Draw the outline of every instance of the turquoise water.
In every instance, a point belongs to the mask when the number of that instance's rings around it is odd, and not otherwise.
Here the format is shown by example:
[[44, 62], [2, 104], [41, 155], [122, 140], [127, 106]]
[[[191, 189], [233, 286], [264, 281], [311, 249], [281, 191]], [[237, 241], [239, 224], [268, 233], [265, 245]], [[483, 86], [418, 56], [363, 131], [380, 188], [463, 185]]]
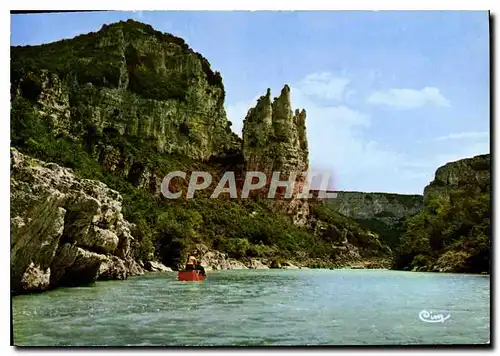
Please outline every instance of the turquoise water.
[[[125, 281], [98, 282], [89, 287], [63, 288], [40, 294], [14, 297], [12, 302], [14, 339], [15, 345], [47, 346], [64, 345], [152, 346], [157, 345], [219, 346], [328, 345], [474, 344], [486, 343], [489, 339], [490, 311], [490, 279], [486, 276], [420, 273], [372, 270], [232, 270], [209, 272], [205, 283], [177, 282], [175, 273], [157, 274], [131, 278]], [[433, 323], [422, 321], [418, 315], [424, 310], [450, 317], [442, 322]]]

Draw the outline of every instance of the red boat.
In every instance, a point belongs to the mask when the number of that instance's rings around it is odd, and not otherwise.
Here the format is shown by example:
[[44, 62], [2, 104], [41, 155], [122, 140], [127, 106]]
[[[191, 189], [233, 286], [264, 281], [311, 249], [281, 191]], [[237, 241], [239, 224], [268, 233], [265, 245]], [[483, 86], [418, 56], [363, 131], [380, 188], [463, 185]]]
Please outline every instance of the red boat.
[[205, 280], [207, 275], [203, 275], [198, 272], [199, 271], [193, 270], [183, 270], [185, 271], [180, 271], [179, 270], [177, 279], [180, 281], [197, 281], [201, 282]]

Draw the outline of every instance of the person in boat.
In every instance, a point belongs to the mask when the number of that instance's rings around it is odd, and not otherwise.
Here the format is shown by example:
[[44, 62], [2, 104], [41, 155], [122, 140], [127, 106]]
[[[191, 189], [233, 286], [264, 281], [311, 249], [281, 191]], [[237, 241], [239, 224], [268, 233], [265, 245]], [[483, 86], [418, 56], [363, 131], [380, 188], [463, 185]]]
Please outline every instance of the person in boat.
[[186, 262], [185, 270], [194, 270], [198, 271], [198, 273], [202, 275], [206, 275], [204, 267], [198, 262], [195, 256], [195, 253], [188, 255], [187, 264]]
[[202, 263], [197, 262], [195, 269], [197, 270], [200, 275], [205, 276], [206, 274], [204, 267], [200, 264]]
[[185, 270], [194, 270], [196, 269], [197, 261], [196, 256], [195, 258], [194, 254], [189, 254], [187, 260], [185, 268]]

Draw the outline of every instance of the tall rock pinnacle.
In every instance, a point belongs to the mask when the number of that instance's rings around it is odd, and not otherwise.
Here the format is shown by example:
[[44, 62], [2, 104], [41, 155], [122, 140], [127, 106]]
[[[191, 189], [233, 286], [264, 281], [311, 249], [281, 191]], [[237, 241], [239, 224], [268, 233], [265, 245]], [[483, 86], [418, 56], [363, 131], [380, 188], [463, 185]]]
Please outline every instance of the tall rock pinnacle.
[[267, 172], [278, 171], [284, 173], [308, 171], [308, 148], [305, 124], [306, 114], [305, 110], [293, 112], [291, 102], [289, 85], [285, 85], [281, 91], [280, 96], [271, 101], [270, 92], [268, 88], [266, 95], [259, 98], [255, 107], [249, 110], [244, 121], [243, 130], [243, 155], [245, 159], [247, 171], [256, 170]]
[[[292, 112], [290, 89], [286, 84], [281, 91], [280, 96], [271, 102], [271, 94], [268, 88], [266, 95], [259, 98], [255, 107], [249, 110], [243, 124], [243, 144], [242, 148], [246, 171], [255, 171], [264, 172], [269, 180], [274, 172], [281, 171], [281, 180], [291, 179], [290, 173], [296, 173], [295, 183], [304, 182], [305, 178], [302, 173], [308, 171], [308, 147], [305, 123], [306, 115], [305, 110]], [[287, 213], [296, 225], [306, 225], [310, 211], [308, 202], [295, 198], [298, 191], [298, 185], [295, 185], [291, 200], [276, 199], [273, 204], [277, 209]]]

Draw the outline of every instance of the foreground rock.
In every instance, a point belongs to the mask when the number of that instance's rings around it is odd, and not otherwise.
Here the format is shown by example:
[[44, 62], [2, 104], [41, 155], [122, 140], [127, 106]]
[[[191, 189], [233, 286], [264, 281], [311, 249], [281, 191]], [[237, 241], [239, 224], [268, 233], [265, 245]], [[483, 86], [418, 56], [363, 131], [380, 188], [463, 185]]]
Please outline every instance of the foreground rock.
[[68, 286], [85, 284], [100, 279], [124, 279], [131, 275], [143, 274], [144, 270], [132, 259], [130, 247], [133, 238], [130, 232], [132, 225], [124, 219], [121, 213], [121, 196], [101, 182], [77, 178], [70, 169], [64, 168], [52, 163], [46, 163], [22, 154], [15, 149], [11, 149], [11, 289], [14, 294], [39, 291], [63, 285]]
[[149, 271], [154, 272], [172, 272], [173, 270], [169, 267], [167, 267], [163, 264], [159, 262], [152, 261], [148, 261], [144, 263], [144, 267]]
[[269, 269], [269, 266], [263, 263], [264, 262], [258, 259], [252, 259], [248, 262], [247, 266], [248, 268], [253, 269]]
[[299, 269], [299, 267], [290, 262], [284, 262], [281, 264], [281, 268], [286, 269]]
[[203, 267], [208, 271], [212, 270], [235, 269], [249, 269], [243, 262], [231, 258], [226, 254], [216, 250], [212, 250], [204, 244], [199, 244], [195, 246], [199, 252], [200, 256], [200, 262]]

